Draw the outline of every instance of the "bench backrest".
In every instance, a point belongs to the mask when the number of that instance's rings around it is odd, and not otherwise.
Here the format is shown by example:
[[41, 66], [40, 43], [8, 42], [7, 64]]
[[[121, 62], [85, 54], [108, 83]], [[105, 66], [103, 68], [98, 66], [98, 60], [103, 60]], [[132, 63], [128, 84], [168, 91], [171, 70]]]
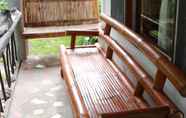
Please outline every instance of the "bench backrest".
[[[186, 97], [186, 76], [183, 71], [182, 71], [175, 65], [169, 61], [169, 59], [158, 50], [156, 48], [152, 43], [146, 41], [141, 37], [129, 29], [125, 26], [121, 24], [117, 21], [103, 14], [102, 16], [101, 14], [101, 20], [103, 20], [106, 25], [103, 32], [101, 30], [99, 35], [108, 45], [106, 52], [106, 57], [114, 62], [113, 57], [115, 53], [119, 59], [122, 60], [127, 67], [128, 71], [130, 71], [134, 77], [137, 81], [137, 85], [135, 87], [134, 95], [138, 97], [143, 98], [144, 96], [144, 92], [146, 92], [151, 98], [156, 105], [169, 105], [171, 109], [172, 113], [170, 114], [174, 114], [177, 112], [179, 117], [181, 117], [182, 116], [179, 110], [173, 102], [167, 96], [164, 91], [165, 85], [167, 80], [169, 80], [172, 84], [178, 91], [183, 97]], [[120, 35], [125, 37], [124, 39], [128, 42], [134, 47], [138, 50], [155, 66], [157, 70], [154, 78], [150, 75], [146, 69], [139, 62], [135, 56], [131, 54], [131, 50], [128, 49], [129, 45], [127, 44], [126, 48], [122, 47], [117, 41], [112, 38], [111, 38], [110, 34], [113, 29], [119, 33]], [[117, 38], [122, 38], [120, 37], [114, 37]]]
[[[115, 51], [121, 59], [129, 65], [134, 74], [138, 76], [138, 82], [145, 88], [149, 89], [149, 87], [152, 87], [158, 91], [163, 91], [164, 86], [167, 79], [171, 82], [180, 93], [182, 96], [186, 97], [186, 77], [183, 71], [182, 71], [169, 61], [168, 58], [158, 51], [157, 50], [152, 44], [143, 40], [140, 36], [133, 32], [129, 29], [115, 20], [103, 14], [102, 16], [101, 14], [101, 18], [106, 24], [106, 26], [104, 32], [100, 33], [100, 35], [109, 45], [108, 49], [107, 50], [107, 58], [111, 58], [112, 56], [113, 51]], [[144, 70], [135, 60], [135, 59], [131, 57], [128, 51], [122, 48], [114, 41], [112, 39], [109, 35], [111, 30], [111, 28], [113, 28], [119, 32], [122, 35], [126, 37], [125, 39], [127, 40], [133, 45], [141, 51], [158, 69], [153, 85], [150, 84], [148, 79], [151, 78]]]

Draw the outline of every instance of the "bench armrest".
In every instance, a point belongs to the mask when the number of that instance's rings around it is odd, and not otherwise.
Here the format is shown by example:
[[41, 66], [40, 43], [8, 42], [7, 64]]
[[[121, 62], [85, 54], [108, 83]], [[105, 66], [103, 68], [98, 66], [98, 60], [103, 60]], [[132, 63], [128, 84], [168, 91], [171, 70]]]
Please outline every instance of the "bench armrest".
[[74, 80], [74, 76], [73, 71], [70, 64], [68, 60], [67, 52], [65, 46], [61, 45], [60, 49], [61, 53], [60, 58], [61, 56], [61, 68], [63, 71], [63, 76], [66, 81], [66, 82], [68, 86], [66, 87], [70, 87], [68, 89], [70, 90], [71, 88], [72, 92], [70, 92], [70, 96], [74, 101], [78, 101], [76, 102], [77, 103], [73, 102], [73, 107], [75, 110], [75, 112], [79, 111], [78, 113], [79, 115], [84, 117], [87, 116], [88, 113], [86, 107], [85, 109], [85, 104], [83, 103], [83, 99], [81, 95], [80, 96], [80, 91], [78, 87], [75, 84], [73, 80]]
[[128, 111], [124, 112], [110, 113], [104, 113], [100, 114], [100, 118], [167, 118], [170, 112], [170, 110], [168, 106], [160, 106], [162, 107], [149, 108], [137, 110]]

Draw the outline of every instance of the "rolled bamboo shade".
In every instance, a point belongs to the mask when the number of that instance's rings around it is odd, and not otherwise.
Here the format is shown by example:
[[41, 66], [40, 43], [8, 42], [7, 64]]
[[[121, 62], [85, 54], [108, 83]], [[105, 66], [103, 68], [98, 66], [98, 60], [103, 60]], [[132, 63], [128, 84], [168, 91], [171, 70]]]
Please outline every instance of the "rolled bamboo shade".
[[25, 27], [32, 26], [30, 27], [41, 26], [58, 26], [77, 25], [82, 24], [97, 23], [99, 15], [98, 4], [97, 0], [23, 0], [23, 9], [24, 23]]

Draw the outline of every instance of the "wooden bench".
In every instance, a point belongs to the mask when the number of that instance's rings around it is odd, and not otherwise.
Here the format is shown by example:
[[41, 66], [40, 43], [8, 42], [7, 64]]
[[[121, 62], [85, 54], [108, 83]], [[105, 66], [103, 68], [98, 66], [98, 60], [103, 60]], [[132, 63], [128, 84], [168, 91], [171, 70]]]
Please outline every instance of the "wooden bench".
[[[106, 24], [104, 31], [100, 30], [96, 31], [67, 31], [66, 34], [72, 36], [71, 47], [67, 49], [63, 46], [61, 46], [61, 76], [65, 79], [67, 86], [71, 99], [75, 117], [80, 118], [99, 118], [97, 117], [106, 118], [174, 118], [181, 118], [182, 113], [167, 96], [163, 91], [165, 84], [166, 80], [169, 80], [175, 87], [179, 91], [182, 96], [186, 96], [186, 78], [185, 74], [181, 71], [174, 65], [164, 56], [155, 49], [151, 44], [144, 41], [137, 35], [124, 26], [113, 19], [105, 15], [102, 15], [101, 18]], [[152, 62], [158, 69], [156, 76], [154, 80], [152, 78], [129, 53], [128, 50], [121, 48], [109, 35], [112, 27], [118, 32], [124, 36], [125, 36], [128, 41], [141, 51], [142, 51], [145, 56], [152, 61]], [[106, 52], [98, 45], [93, 46], [75, 47], [75, 40], [77, 35], [90, 36], [98, 36], [105, 41], [108, 45]], [[134, 86], [127, 76], [119, 69], [117, 65], [113, 60], [113, 52], [128, 66], [128, 68], [132, 73], [134, 78], [137, 82], [137, 86]], [[154, 103], [154, 105], [151, 104], [144, 95], [144, 93], [148, 94], [151, 98]]]

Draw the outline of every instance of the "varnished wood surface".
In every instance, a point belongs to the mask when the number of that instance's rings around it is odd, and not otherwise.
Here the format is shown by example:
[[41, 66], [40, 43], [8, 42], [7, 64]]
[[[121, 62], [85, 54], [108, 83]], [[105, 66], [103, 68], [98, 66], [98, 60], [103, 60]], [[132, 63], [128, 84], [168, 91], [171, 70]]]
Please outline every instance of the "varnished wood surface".
[[169, 107], [167, 106], [162, 106], [164, 107], [151, 108], [147, 109], [135, 110], [126, 112], [114, 113], [107, 113], [101, 114], [101, 118], [168, 118], [168, 115], [166, 114], [169, 114]]
[[[158, 91], [154, 89], [154, 84], [152, 80], [144, 70], [135, 62], [126, 51], [118, 46], [116, 42], [114, 42], [111, 38], [100, 31], [99, 35], [103, 39], [104, 39], [110, 48], [112, 50], [129, 66], [129, 70], [130, 70], [134, 73], [136, 78], [139, 83], [135, 91], [131, 90], [132, 86], [128, 81], [127, 77], [124, 77], [125, 81], [123, 87], [121, 74], [118, 74], [118, 71], [114, 71], [113, 66], [106, 66], [107, 64], [109, 65], [105, 56], [105, 54], [99, 53], [99, 52], [95, 50], [97, 49], [92, 47], [82, 48], [76, 48], [72, 50], [68, 50], [67, 53], [74, 77], [75, 82], [79, 89], [79, 94], [82, 95], [83, 102], [85, 105], [89, 115], [86, 117], [91, 116], [91, 113], [94, 114], [93, 117], [98, 117], [98, 114], [103, 113], [107, 110], [108, 113], [117, 113], [118, 111], [109, 111], [115, 106], [111, 106], [112, 102], [108, 100], [107, 99], [109, 95], [109, 93], [114, 95], [116, 94], [118, 90], [114, 87], [112, 91], [107, 90], [103, 90], [105, 89], [112, 85], [117, 86], [121, 89], [125, 90], [126, 93], [121, 93], [121, 91], [118, 95], [126, 96], [131, 95], [131, 100], [134, 99], [138, 98], [138, 103], [140, 100], [147, 109], [148, 107], [146, 103], [143, 98], [141, 98], [144, 91], [144, 90], [150, 95], [157, 105], [167, 105], [169, 106], [171, 110], [171, 115], [175, 112], [179, 111], [175, 105], [171, 101], [162, 91]], [[100, 82], [100, 84], [96, 83], [96, 84], [92, 86], [91, 84], [95, 82], [96, 78], [100, 78], [102, 80], [104, 77], [100, 76], [100, 77], [95, 74], [98, 73], [101, 75], [105, 75], [103, 70], [106, 70], [108, 80], [115, 81], [113, 82], [115, 83], [106, 83]], [[97, 110], [94, 104], [95, 100], [103, 98], [99, 96], [106, 96], [105, 100], [106, 104], [105, 106], [105, 103], [101, 101], [102, 104], [97, 107]], [[125, 102], [126, 104], [121, 104], [123, 103], [117, 101], [115, 105], [116, 105], [114, 109], [118, 109], [123, 107], [125, 108], [126, 107], [122, 105], [127, 105], [131, 102]], [[118, 82], [114, 80], [118, 79], [117, 75], [120, 75], [120, 81]], [[131, 108], [138, 110], [142, 109], [140, 108], [136, 108], [135, 106], [131, 106]], [[163, 86], [164, 85], [159, 82], [154, 82], [161, 85], [159, 86]], [[102, 56], [102, 60], [96, 59], [100, 57], [98, 56]], [[131, 109], [125, 109], [124, 111], [131, 111]], [[158, 72], [160, 75], [157, 74], [157, 78], [162, 74]], [[61, 61], [63, 65], [67, 64], [62, 61]], [[100, 90], [99, 89], [105, 86], [105, 88]], [[94, 90], [91, 89], [98, 89], [98, 91], [98, 92]], [[107, 69], [112, 70], [113, 68], [113, 71], [108, 71]], [[109, 79], [110, 76], [111, 78], [113, 73], [113, 78]], [[102, 63], [101, 67], [98, 63]], [[97, 105], [99, 101], [95, 103]], [[79, 81], [81, 83], [78, 83], [78, 79]], [[102, 111], [100, 112], [95, 112], [97, 111]], [[105, 67], [101, 70], [102, 67]], [[126, 92], [126, 91], [130, 91], [131, 92]], [[92, 71], [91, 67], [93, 67]], [[84, 92], [86, 93], [84, 96]], [[106, 92], [107, 96], [104, 92]], [[88, 96], [88, 94], [90, 95], [92, 96]], [[91, 110], [92, 108], [92, 111], [88, 111]], [[88, 61], [91, 60], [90, 62]], [[88, 73], [91, 72], [90, 74]], [[116, 83], [118, 84], [113, 84]], [[83, 91], [86, 90], [88, 91]], [[101, 106], [103, 105], [104, 107]]]
[[183, 71], [182, 71], [168, 60], [168, 59], [154, 48], [153, 44], [150, 43], [145, 41], [145, 40], [129, 29], [125, 26], [121, 24], [115, 20], [103, 14], [102, 13], [101, 18], [106, 24], [109, 24], [112, 28], [116, 29], [119, 33], [126, 37], [125, 39], [127, 40], [133, 45], [137, 48], [147, 57], [154, 63], [157, 67], [171, 82], [181, 94], [182, 96], [186, 96], [186, 76]]
[[[155, 49], [152, 44], [146, 42], [137, 35], [124, 26], [120, 24], [116, 21], [107, 16], [103, 15], [102, 18], [107, 24], [104, 31], [101, 30], [97, 31], [81, 31], [77, 30], [66, 31], [66, 34], [72, 36], [72, 41], [71, 48], [65, 51], [65, 48], [62, 49], [61, 60], [61, 65], [63, 76], [67, 83], [69, 89], [69, 93], [71, 93], [72, 103], [75, 108], [75, 112], [77, 117], [90, 118], [88, 117], [95, 118], [99, 117], [108, 118], [112, 117], [115, 118], [123, 118], [121, 117], [130, 118], [167, 118], [168, 115], [174, 117], [175, 113], [181, 113], [179, 109], [176, 106], [167, 96], [163, 91], [164, 86], [167, 78], [168, 78], [183, 96], [185, 95], [185, 87], [186, 83], [185, 82], [186, 78], [184, 73], [180, 70], [173, 64], [164, 56]], [[124, 36], [125, 36], [128, 41], [137, 48], [157, 66], [158, 70], [154, 81], [151, 77], [130, 54], [128, 50], [121, 48], [109, 35], [112, 27], [115, 29]], [[75, 37], [82, 34], [86, 36], [98, 35], [99, 32], [99, 37], [107, 43], [108, 47], [107, 51], [103, 51], [98, 45], [97, 47], [91, 46], [80, 48], [76, 48], [74, 43]], [[113, 52], [118, 56], [120, 60], [126, 64], [128, 68], [126, 71], [130, 71], [133, 75], [134, 79], [138, 82], [137, 86], [133, 86], [127, 76], [121, 73], [117, 66], [112, 62], [112, 58]], [[144, 91], [151, 97], [155, 104], [154, 108], [147, 102], [143, 96]], [[66, 72], [66, 70], [70, 70], [70, 72]]]
[[61, 54], [60, 52], [61, 56], [61, 66], [63, 77], [66, 81], [70, 97], [71, 97], [72, 102], [72, 106], [75, 113], [74, 114], [77, 118], [81, 118], [79, 117], [85, 118], [83, 117], [87, 118], [88, 115], [86, 114], [88, 113], [86, 107], [85, 109], [85, 105], [83, 101], [83, 97], [80, 92], [80, 89], [77, 85], [76, 87], [76, 82], [73, 80], [75, 79], [73, 73], [73, 71], [69, 62], [69, 61], [66, 50], [64, 46], [61, 46], [60, 48]]
[[77, 30], [75, 31], [81, 30], [85, 31], [86, 30], [92, 30], [99, 29], [99, 24], [85, 24], [83, 25], [66, 26], [58, 26], [42, 27], [25, 27], [24, 30], [23, 35], [25, 39], [34, 38], [44, 38], [53, 37], [64, 36], [66, 35], [66, 31], [68, 31]]
[[[141, 113], [140, 110], [146, 109], [151, 111], [151, 109], [146, 102], [142, 101], [145, 99], [140, 99], [140, 96], [134, 96], [134, 89], [128, 80], [128, 78], [122, 75], [112, 64], [110, 65], [105, 58], [98, 49], [93, 46], [88, 47], [78, 48], [72, 49], [74, 50], [69, 49], [65, 52], [64, 46], [61, 50], [62, 51], [61, 56], [61, 64], [63, 72], [63, 76], [67, 83], [70, 95], [71, 95], [73, 105], [75, 108], [75, 113], [77, 117], [83, 116], [83, 118], [95, 117], [96, 118], [101, 114], [106, 114], [105, 118], [109, 114], [114, 114], [114, 116], [118, 116], [116, 113], [126, 115], [128, 112], [129, 114], [133, 111], [139, 115], [132, 115], [128, 118], [139, 118], [136, 116], [145, 116], [140, 118], [147, 118], [152, 112], [153, 116], [162, 116], [159, 118], [167, 118], [163, 116], [168, 112], [163, 110], [161, 113], [162, 115], [155, 113], [159, 113], [158, 107], [155, 107], [156, 111], [148, 112]], [[171, 109], [175, 107], [167, 97], [163, 94], [159, 93], [155, 90], [153, 91], [150, 87], [152, 93], [150, 93], [155, 101], [159, 99], [157, 106], [162, 105], [167, 106]], [[151, 82], [150, 86], [152, 87], [153, 83]], [[80, 98], [75, 98], [80, 95]], [[170, 112], [173, 113], [175, 112]], [[121, 117], [116, 117], [119, 118]]]
[[[103, 33], [100, 32], [100, 36], [112, 49], [117, 55], [128, 67], [131, 73], [132, 72], [134, 76], [134, 80], [135, 78], [137, 82], [138, 80], [138, 84], [140, 84], [140, 88], [138, 85], [136, 88], [136, 92], [133, 94], [136, 94], [138, 96], [143, 96], [138, 93], [143, 94], [143, 91], [141, 91], [144, 90], [149, 94], [150, 94], [156, 103], [156, 104], [160, 105], [164, 105], [169, 104], [173, 109], [177, 109], [173, 103], [161, 92], [157, 91], [154, 89], [154, 85], [152, 79], [136, 61], [131, 57], [127, 51], [123, 49], [114, 41], [108, 36]], [[141, 90], [137, 90], [139, 89], [143, 89]]]
[[[109, 113], [120, 112], [145, 108], [147, 108], [146, 104], [141, 101], [133, 96], [133, 92], [128, 89], [129, 87], [130, 89], [129, 83], [123, 83], [122, 84], [120, 75], [118, 75], [105, 59], [103, 55], [101, 55], [97, 49], [98, 48], [80, 48], [72, 50], [67, 50], [67, 53], [69, 60], [74, 76], [74, 82], [75, 84], [70, 86], [78, 86], [80, 92], [83, 97], [83, 101], [85, 104], [87, 109], [90, 116], [90, 117], [97, 118], [99, 114], [107, 112]], [[62, 63], [64, 64], [64, 60]], [[68, 80], [65, 76], [66, 79]]]

